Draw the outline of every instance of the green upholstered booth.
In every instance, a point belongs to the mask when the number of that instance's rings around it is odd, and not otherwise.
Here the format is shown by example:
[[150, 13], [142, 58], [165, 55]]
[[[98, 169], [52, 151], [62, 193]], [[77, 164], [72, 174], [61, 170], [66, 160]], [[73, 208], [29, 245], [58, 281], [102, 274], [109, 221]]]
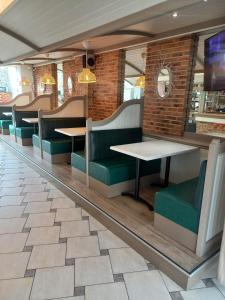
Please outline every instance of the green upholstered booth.
[[[95, 180], [107, 186], [111, 186], [129, 181], [134, 179], [136, 174], [135, 163], [135, 158], [110, 150], [110, 146], [122, 144], [141, 142], [142, 140], [142, 128], [126, 128], [124, 129], [100, 130], [90, 132], [90, 143], [89, 152], [90, 150], [89, 175]], [[146, 176], [157, 173], [159, 173], [161, 160], [155, 160], [148, 162], [141, 162], [141, 175]], [[80, 151], [71, 154], [71, 165], [82, 172], [86, 172], [86, 161], [84, 152]]]
[[[207, 162], [208, 161], [202, 161], [200, 166], [199, 177], [177, 184], [172, 185], [157, 192], [155, 196], [155, 219], [154, 221], [155, 227], [168, 234], [168, 231], [170, 231], [169, 235], [176, 239], [179, 241], [179, 236], [182, 231], [183, 233], [183, 240], [185, 240], [184, 237], [186, 233], [188, 237], [184, 242], [188, 242], [186, 246], [192, 249], [195, 244], [198, 231], [204, 186]], [[195, 236], [195, 242], [190, 238]]]
[[[60, 162], [63, 157], [65, 157], [67, 162], [69, 156], [70, 161], [70, 154], [72, 150], [72, 143], [71, 138], [64, 135], [55, 131], [56, 128], [85, 127], [86, 118], [42, 118], [41, 121], [41, 128], [42, 146], [43, 154], [45, 158], [53, 163]], [[83, 136], [76, 139], [75, 148], [77, 150], [84, 150], [85, 141]], [[40, 149], [40, 136], [33, 134], [33, 145], [36, 149]]]

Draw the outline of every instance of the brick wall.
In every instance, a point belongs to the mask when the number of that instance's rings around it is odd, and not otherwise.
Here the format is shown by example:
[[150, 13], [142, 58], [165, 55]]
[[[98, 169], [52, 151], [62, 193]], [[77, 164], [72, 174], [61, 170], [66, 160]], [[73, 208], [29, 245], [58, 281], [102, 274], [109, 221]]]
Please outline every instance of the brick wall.
[[57, 84], [50, 86], [52, 85], [46, 85], [44, 90], [43, 91], [43, 87], [41, 84], [41, 77], [46, 73], [50, 73], [55, 79], [57, 83], [57, 65], [55, 64], [47, 64], [49, 65], [45, 65], [37, 67], [36, 66], [33, 70], [34, 82], [34, 93], [35, 97], [39, 95], [41, 95], [45, 93], [52, 93], [53, 95], [53, 107], [57, 107], [58, 105], [58, 99]]
[[216, 133], [214, 132], [223, 133], [224, 135], [225, 131], [225, 124], [214, 123], [202, 122], [196, 122], [196, 133], [211, 133], [213, 132]]
[[67, 81], [69, 76], [71, 76], [74, 83], [74, 87], [72, 91], [72, 96], [81, 95], [88, 95], [89, 101], [89, 117], [93, 117], [93, 120], [98, 120], [103, 119], [111, 115], [116, 109], [120, 103], [121, 95], [122, 76], [123, 68], [122, 69], [123, 52], [118, 50], [119, 51], [114, 51], [100, 54], [96, 55], [96, 68], [92, 71], [96, 74], [97, 82], [89, 85], [85, 84], [79, 84], [77, 80], [78, 74], [82, 69], [83, 65], [82, 61], [82, 57], [78, 57], [73, 60], [64, 62], [63, 64], [64, 80], [64, 92], [65, 100], [70, 97], [67, 85]]
[[[175, 38], [159, 42], [151, 43], [148, 45], [146, 63], [146, 82], [144, 106], [143, 128], [145, 133], [167, 134], [172, 135], [179, 136], [183, 135], [185, 122], [187, 103], [189, 95], [190, 84], [192, 77], [192, 64], [196, 49], [197, 41], [194, 36], [184, 36], [186, 37]], [[156, 78], [158, 69], [161, 63], [170, 66], [172, 73], [172, 82], [173, 84], [171, 94], [165, 99], [160, 98], [156, 92], [157, 84]]]
[[[70, 96], [88, 95], [88, 85], [86, 84], [79, 84], [78, 81], [78, 74], [82, 71], [83, 65], [83, 60], [82, 56], [78, 57], [77, 57], [73, 60], [71, 60], [63, 62], [63, 76], [64, 92], [64, 96], [65, 102]], [[70, 94], [68, 87], [68, 79], [70, 76], [73, 82], [73, 88]]]

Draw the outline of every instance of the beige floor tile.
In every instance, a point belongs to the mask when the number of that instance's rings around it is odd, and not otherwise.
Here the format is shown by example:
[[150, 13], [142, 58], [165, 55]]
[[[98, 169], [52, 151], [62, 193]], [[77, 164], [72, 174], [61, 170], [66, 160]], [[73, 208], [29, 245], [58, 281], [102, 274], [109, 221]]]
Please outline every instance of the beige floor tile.
[[58, 243], [59, 237], [60, 227], [58, 226], [53, 226], [51, 227], [47, 227], [33, 228], [32, 227], [27, 240], [26, 245], [32, 245], [51, 244]]
[[81, 220], [81, 208], [70, 208], [66, 209], [57, 209], [56, 216], [55, 222], [56, 221], [66, 221]]
[[218, 280], [219, 279], [214, 278], [213, 281], [216, 286], [220, 291], [223, 295], [225, 298], [225, 286], [221, 284]]
[[84, 296], [75, 296], [77, 297], [71, 297], [63, 298], [51, 299], [54, 300], [85, 300]]
[[2, 198], [1, 196], [0, 202], [0, 206], [5, 206], [16, 205], [20, 205], [24, 197], [25, 196], [3, 196]]
[[24, 218], [14, 218], [12, 219], [0, 219], [0, 234], [10, 233], [14, 233], [21, 232], [25, 223], [26, 219]]
[[26, 178], [24, 179], [23, 184], [26, 184], [24, 185], [28, 184], [32, 185], [35, 184], [33, 185], [42, 184], [43, 182], [43, 178], [39, 177], [41, 178], [37, 178], [34, 177], [30, 178]]
[[34, 214], [30, 214], [27, 219], [25, 226], [26, 227], [40, 227], [53, 226], [54, 224], [55, 217], [55, 213], [38, 213]]
[[89, 231], [89, 222], [85, 220], [83, 221], [72, 221], [62, 222], [61, 227], [60, 237], [68, 237], [85, 236], [89, 236], [90, 232]]
[[100, 256], [98, 257], [93, 257], [76, 259], [75, 262], [76, 267], [75, 268], [75, 285], [76, 287], [96, 284], [107, 283], [113, 282], [113, 278], [109, 256]]
[[143, 257], [138, 254], [137, 252], [130, 248], [122, 248], [118, 249], [110, 249], [109, 252], [112, 265], [113, 273], [115, 274], [128, 272], [143, 271], [148, 269], [147, 265]]
[[29, 300], [29, 297], [32, 285], [33, 279], [34, 278], [26, 277], [28, 278], [23, 278], [7, 280], [1, 280], [0, 283], [0, 299], [3, 300]]
[[31, 171], [25, 172], [23, 174], [24, 177], [27, 178], [37, 178], [41, 176], [36, 172], [32, 171], [32, 168]]
[[28, 235], [28, 233], [16, 233], [14, 234], [6, 234], [0, 235], [0, 253], [6, 253], [19, 252], [23, 251], [24, 246], [26, 242]]
[[52, 184], [51, 182], [47, 182], [46, 189], [51, 190], [57, 190], [57, 187]]
[[23, 182], [23, 180], [12, 180], [10, 181], [3, 181], [0, 186], [1, 187], [19, 187]]
[[124, 274], [124, 278], [127, 289], [128, 295], [130, 300], [135, 300], [139, 299], [144, 300], [162, 300], [160, 299], [167, 300], [171, 300], [171, 298], [167, 289], [158, 271], [154, 270], [155, 271], [148, 271]]
[[7, 181], [16, 180], [23, 178], [23, 174], [9, 174], [2, 176], [1, 180], [3, 181]]
[[93, 231], [97, 231], [106, 230], [108, 229], [94, 218], [90, 216], [89, 218], [90, 226], [90, 230]]
[[0, 196], [7, 196], [16, 195], [20, 195], [23, 189], [23, 187], [13, 187], [9, 188], [0, 188]]
[[34, 247], [31, 254], [27, 269], [33, 269], [51, 267], [63, 266], [65, 265], [66, 245], [65, 243], [62, 243], [58, 244], [46, 245], [34, 246]]
[[24, 198], [23, 202], [41, 202], [46, 201], [48, 196], [48, 192], [42, 192], [38, 193], [27, 193]]
[[85, 299], [88, 300], [114, 300], [128, 300], [128, 298], [125, 285], [123, 282], [120, 282], [116, 283], [111, 283], [98, 285], [86, 286], [85, 291]]
[[24, 276], [29, 258], [31, 253], [27, 252], [20, 252], [20, 253], [0, 254], [0, 279], [10, 279], [24, 277]]
[[71, 208], [75, 207], [75, 204], [71, 199], [67, 198], [54, 198], [52, 202], [52, 206], [51, 207], [52, 209], [57, 208]]
[[60, 198], [64, 197], [65, 199], [66, 195], [62, 193], [62, 192], [57, 189], [53, 190], [55, 189], [53, 189], [49, 191], [49, 193], [48, 197], [51, 198]]
[[89, 218], [90, 215], [87, 211], [82, 208], [82, 216], [88, 216]]
[[38, 213], [49, 212], [51, 207], [51, 203], [50, 201], [47, 201], [43, 202], [34, 202], [28, 203], [24, 211], [24, 213]]
[[22, 215], [25, 208], [24, 206], [7, 206], [3, 207], [0, 207], [0, 219], [7, 218], [18, 218], [22, 216], [20, 215]]
[[26, 185], [23, 190], [24, 193], [29, 192], [35, 193], [34, 192], [40, 193], [38, 192], [43, 192], [45, 188], [45, 184], [40, 184], [42, 185], [38, 184], [34, 185], [36, 184], [29, 184], [31, 185]]
[[218, 289], [214, 287], [210, 287], [212, 288], [200, 289], [190, 290], [186, 291], [182, 291], [180, 292], [184, 300], [224, 300], [224, 298]]
[[95, 236], [90, 236], [88, 237], [82, 237], [68, 238], [67, 243], [67, 252], [66, 257], [69, 258], [77, 258], [84, 257], [99, 256], [100, 254], [99, 246], [98, 242], [98, 238]]
[[73, 296], [74, 288], [74, 266], [66, 266], [64, 267], [60, 267], [40, 269], [37, 270], [36, 273], [31, 294], [30, 300], [40, 300], [64, 297], [68, 297]]
[[117, 248], [130, 247], [118, 237], [111, 232], [112, 231], [106, 230], [108, 231], [99, 231], [98, 235], [99, 239], [100, 249], [108, 249]]

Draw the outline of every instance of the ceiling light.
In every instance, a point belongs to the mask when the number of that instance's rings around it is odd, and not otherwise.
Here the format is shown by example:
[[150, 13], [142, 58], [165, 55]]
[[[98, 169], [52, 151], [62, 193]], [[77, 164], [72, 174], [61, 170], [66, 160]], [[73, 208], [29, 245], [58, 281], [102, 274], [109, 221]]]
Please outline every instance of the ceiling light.
[[53, 85], [57, 83], [56, 82], [53, 76], [49, 73], [45, 73], [44, 76], [41, 77], [41, 84], [49, 85]]
[[78, 82], [81, 83], [95, 83], [96, 81], [96, 77], [94, 73], [92, 72], [91, 71], [89, 68], [83, 68], [82, 72], [78, 75]]
[[2, 14], [5, 10], [10, 8], [10, 7], [13, 3], [14, 2], [16, 1], [14, 0], [0, 0], [0, 14]]
[[202, 1], [207, 2], [209, 0], [204, 0]]
[[137, 87], [141, 88], [145, 88], [145, 77], [146, 76], [142, 75], [141, 76], [137, 78], [135, 85]]
[[171, 15], [175, 18], [178, 17], [178, 12], [175, 12]]

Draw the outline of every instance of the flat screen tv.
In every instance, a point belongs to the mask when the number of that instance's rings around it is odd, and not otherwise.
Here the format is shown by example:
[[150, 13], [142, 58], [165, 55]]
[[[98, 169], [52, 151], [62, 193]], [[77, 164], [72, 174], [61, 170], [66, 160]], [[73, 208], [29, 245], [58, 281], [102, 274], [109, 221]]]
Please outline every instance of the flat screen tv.
[[204, 90], [207, 91], [224, 91], [225, 89], [225, 31], [223, 31], [205, 40], [205, 47], [204, 72]]

